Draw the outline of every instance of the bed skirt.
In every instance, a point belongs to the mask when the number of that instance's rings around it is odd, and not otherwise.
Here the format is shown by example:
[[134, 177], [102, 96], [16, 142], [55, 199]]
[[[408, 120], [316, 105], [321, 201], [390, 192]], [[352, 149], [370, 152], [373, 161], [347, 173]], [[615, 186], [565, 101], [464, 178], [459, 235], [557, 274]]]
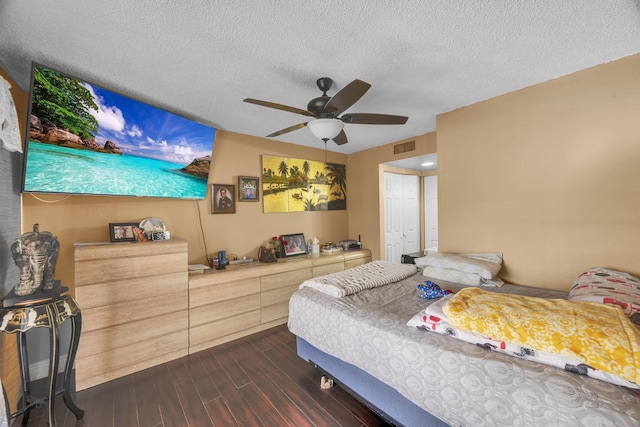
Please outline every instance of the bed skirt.
[[410, 427], [448, 427], [449, 425], [430, 414], [404, 397], [394, 389], [355, 366], [323, 352], [316, 348], [300, 337], [296, 337], [297, 343], [297, 352], [300, 357], [323, 371], [344, 389], [387, 421], [395, 425]]

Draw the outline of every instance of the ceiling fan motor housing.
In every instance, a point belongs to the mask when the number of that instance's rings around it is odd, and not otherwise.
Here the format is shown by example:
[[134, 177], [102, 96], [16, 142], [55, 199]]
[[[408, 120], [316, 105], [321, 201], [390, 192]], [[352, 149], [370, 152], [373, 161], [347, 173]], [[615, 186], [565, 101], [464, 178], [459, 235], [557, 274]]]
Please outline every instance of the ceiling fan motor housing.
[[307, 110], [313, 113], [316, 118], [332, 118], [334, 117], [331, 113], [324, 110], [325, 104], [332, 98], [326, 95], [325, 95], [312, 99], [307, 105]]
[[320, 77], [316, 82], [319, 89], [323, 92], [322, 96], [312, 99], [307, 105], [307, 110], [313, 113], [316, 118], [335, 118], [335, 112], [325, 111], [325, 106], [331, 97], [327, 95], [327, 91], [331, 88], [333, 84], [333, 80], [328, 77]]

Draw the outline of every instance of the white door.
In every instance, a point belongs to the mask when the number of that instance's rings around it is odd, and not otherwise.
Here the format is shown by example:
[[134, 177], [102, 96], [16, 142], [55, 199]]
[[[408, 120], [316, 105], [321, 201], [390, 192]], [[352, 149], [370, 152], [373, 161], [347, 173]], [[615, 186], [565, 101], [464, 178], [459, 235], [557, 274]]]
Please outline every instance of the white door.
[[400, 260], [402, 247], [402, 227], [400, 211], [402, 194], [400, 175], [384, 172], [384, 185], [385, 191], [384, 196], [385, 220], [385, 260], [393, 262]]
[[419, 217], [419, 177], [412, 175], [402, 175], [384, 172], [384, 196], [385, 248], [385, 260], [400, 263], [402, 254], [419, 251], [420, 222]]
[[402, 201], [402, 212], [403, 248], [401, 255], [420, 251], [420, 203], [420, 180], [418, 175], [401, 175]]
[[437, 176], [426, 176], [424, 179], [424, 206], [425, 216], [424, 220], [425, 234], [425, 248], [438, 247], [438, 201], [437, 180]]

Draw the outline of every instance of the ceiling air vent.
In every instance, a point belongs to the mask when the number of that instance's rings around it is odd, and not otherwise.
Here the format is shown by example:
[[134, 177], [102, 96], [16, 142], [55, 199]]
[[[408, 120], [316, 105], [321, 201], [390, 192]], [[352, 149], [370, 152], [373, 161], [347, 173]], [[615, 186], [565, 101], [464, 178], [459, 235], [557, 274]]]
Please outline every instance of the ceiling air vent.
[[415, 140], [414, 140], [403, 143], [399, 144], [398, 144], [394, 146], [394, 155], [396, 155], [408, 152], [415, 151]]

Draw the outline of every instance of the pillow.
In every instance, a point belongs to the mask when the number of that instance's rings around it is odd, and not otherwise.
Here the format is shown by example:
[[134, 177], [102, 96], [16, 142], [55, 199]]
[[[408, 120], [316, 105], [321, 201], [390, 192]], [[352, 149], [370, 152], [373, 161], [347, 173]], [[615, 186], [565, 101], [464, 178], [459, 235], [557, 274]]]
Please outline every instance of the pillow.
[[640, 279], [623, 272], [598, 267], [594, 267], [586, 271], [576, 278], [569, 292], [569, 300], [575, 300], [619, 305], [628, 318], [636, 312], [640, 312]]
[[415, 264], [421, 267], [434, 267], [450, 269], [465, 273], [471, 273], [480, 275], [483, 279], [492, 279], [497, 275], [501, 268], [502, 264], [502, 255], [497, 253], [478, 253], [462, 254], [440, 253], [431, 254], [414, 260]]

